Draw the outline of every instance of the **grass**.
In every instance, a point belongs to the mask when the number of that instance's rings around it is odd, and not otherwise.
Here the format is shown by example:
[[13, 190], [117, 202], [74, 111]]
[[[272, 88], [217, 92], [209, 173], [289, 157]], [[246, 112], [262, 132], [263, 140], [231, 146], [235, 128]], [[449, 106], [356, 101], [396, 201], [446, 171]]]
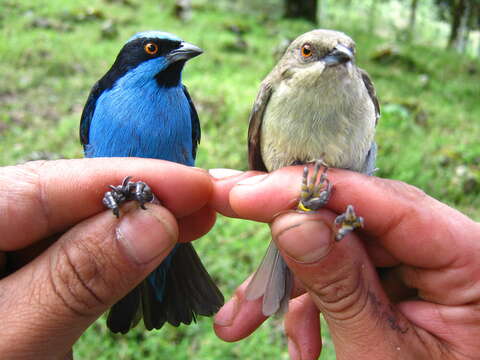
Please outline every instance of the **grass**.
[[[160, 29], [175, 33], [205, 50], [205, 54], [189, 63], [184, 71], [184, 79], [200, 114], [203, 132], [196, 165], [206, 168], [221, 167], [246, 169], [246, 132], [248, 115], [260, 81], [276, 63], [275, 53], [281, 43], [311, 29], [312, 25], [305, 22], [280, 19], [276, 1], [258, 2], [250, 12], [239, 1], [234, 7], [225, 2], [215, 6], [206, 1], [196, 1], [192, 20], [184, 24], [172, 17], [171, 2], [114, 0], [93, 2], [85, 0], [71, 1], [55, 0], [25, 1], [1, 0], [0, 8], [0, 165], [8, 165], [39, 158], [70, 158], [83, 156], [78, 139], [78, 125], [81, 112], [90, 88], [111, 64], [123, 42], [139, 30]], [[341, 21], [341, 5], [332, 5], [333, 19], [326, 25], [349, 33], [357, 41], [358, 63], [372, 75], [382, 104], [382, 117], [378, 126], [377, 141], [379, 145], [378, 175], [410, 182], [480, 221], [480, 104], [478, 100], [480, 89], [479, 63], [457, 54], [444, 51], [440, 40], [436, 43], [418, 41], [414, 44], [398, 42], [390, 30], [387, 36], [381, 31], [372, 34], [358, 17], [349, 14], [350, 22]], [[247, 340], [232, 344], [220, 342], [211, 331], [211, 319], [201, 318], [196, 326], [174, 328], [166, 326], [162, 331], [146, 332], [139, 327], [125, 336], [109, 334], [102, 318], [90, 328], [74, 347], [78, 358], [95, 359], [190, 359], [288, 359], [281, 321], [272, 318]], [[195, 244], [205, 264], [228, 297], [235, 288], [256, 266], [266, 246], [269, 233], [265, 225], [220, 217], [213, 231]], [[117, 25], [118, 36], [102, 37], [102, 28], [109, 20]], [[321, 359], [334, 359], [333, 347], [327, 335]], [[232, 28], [240, 28], [244, 33], [241, 42]]]

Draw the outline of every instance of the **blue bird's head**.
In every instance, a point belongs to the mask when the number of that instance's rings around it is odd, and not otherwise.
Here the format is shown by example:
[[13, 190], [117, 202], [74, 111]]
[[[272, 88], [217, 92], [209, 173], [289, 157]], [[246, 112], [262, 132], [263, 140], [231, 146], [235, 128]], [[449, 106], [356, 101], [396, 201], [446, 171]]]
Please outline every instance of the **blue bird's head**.
[[203, 51], [198, 47], [182, 40], [178, 37], [170, 33], [157, 31], [144, 31], [136, 34], [130, 38], [120, 51], [114, 63], [111, 68], [100, 82], [104, 82], [105, 89], [111, 87], [115, 81], [121, 78], [129, 72], [135, 71], [135, 83], [141, 84], [154, 78], [160, 87], [168, 87], [177, 86], [181, 80], [181, 72], [186, 61], [201, 54]]
[[[157, 31], [144, 31], [136, 34], [127, 41], [120, 51], [114, 63], [104, 76], [93, 86], [83, 112], [80, 127], [80, 139], [86, 150], [90, 140], [90, 127], [95, 113], [97, 118], [104, 117], [110, 118], [115, 114], [119, 119], [121, 113], [123, 117], [139, 117], [143, 116], [140, 110], [145, 110], [149, 104], [148, 99], [155, 102], [159, 107], [164, 107], [162, 102], [168, 101], [164, 96], [167, 92], [161, 90], [176, 89], [182, 93], [188, 94], [181, 83], [181, 74], [186, 61], [201, 54], [203, 51], [198, 47], [189, 43], [170, 33]], [[107, 124], [102, 125], [98, 122], [95, 126], [110, 126]], [[97, 109], [98, 102], [102, 103]]]

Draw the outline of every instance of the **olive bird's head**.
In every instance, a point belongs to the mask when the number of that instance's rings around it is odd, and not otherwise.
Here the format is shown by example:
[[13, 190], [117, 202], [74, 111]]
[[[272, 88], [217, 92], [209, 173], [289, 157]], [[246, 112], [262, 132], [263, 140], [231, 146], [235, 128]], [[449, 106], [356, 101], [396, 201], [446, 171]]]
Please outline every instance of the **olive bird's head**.
[[287, 49], [279, 63], [283, 78], [295, 78], [299, 81], [304, 81], [304, 85], [313, 84], [317, 84], [333, 78], [349, 74], [354, 66], [355, 56], [355, 44], [353, 40], [345, 34], [341, 32], [330, 30], [318, 29], [303, 34], [294, 40]]

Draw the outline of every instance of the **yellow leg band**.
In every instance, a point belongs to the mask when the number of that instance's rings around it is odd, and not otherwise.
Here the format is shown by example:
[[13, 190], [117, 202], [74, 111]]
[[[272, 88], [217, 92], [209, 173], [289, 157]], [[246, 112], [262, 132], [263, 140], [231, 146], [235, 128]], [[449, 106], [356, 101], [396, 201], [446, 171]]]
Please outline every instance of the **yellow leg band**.
[[305, 212], [308, 212], [312, 211], [312, 210], [304, 206], [302, 202], [299, 202], [298, 207], [297, 205], [297, 209]]

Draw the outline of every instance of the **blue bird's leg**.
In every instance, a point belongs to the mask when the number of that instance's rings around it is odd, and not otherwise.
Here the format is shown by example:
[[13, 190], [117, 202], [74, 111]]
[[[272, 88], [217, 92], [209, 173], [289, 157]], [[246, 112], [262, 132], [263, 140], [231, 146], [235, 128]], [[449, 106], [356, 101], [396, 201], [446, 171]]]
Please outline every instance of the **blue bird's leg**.
[[110, 185], [109, 188], [112, 189], [104, 194], [103, 203], [106, 207], [112, 210], [114, 215], [118, 218], [120, 213], [120, 206], [127, 201], [137, 201], [142, 209], [145, 209], [144, 203], [157, 201], [152, 192], [150, 187], [146, 183], [141, 181], [135, 182], [130, 181], [131, 177], [127, 176], [120, 185], [116, 186]]
[[[308, 178], [309, 172], [308, 167], [306, 166], [303, 173], [300, 200], [297, 209], [305, 212], [318, 210], [326, 204], [329, 200], [332, 192], [333, 186], [329, 181], [327, 177], [328, 166], [321, 160], [317, 160], [314, 167], [314, 171], [310, 179]], [[320, 175], [320, 167], [324, 166], [324, 168]]]

